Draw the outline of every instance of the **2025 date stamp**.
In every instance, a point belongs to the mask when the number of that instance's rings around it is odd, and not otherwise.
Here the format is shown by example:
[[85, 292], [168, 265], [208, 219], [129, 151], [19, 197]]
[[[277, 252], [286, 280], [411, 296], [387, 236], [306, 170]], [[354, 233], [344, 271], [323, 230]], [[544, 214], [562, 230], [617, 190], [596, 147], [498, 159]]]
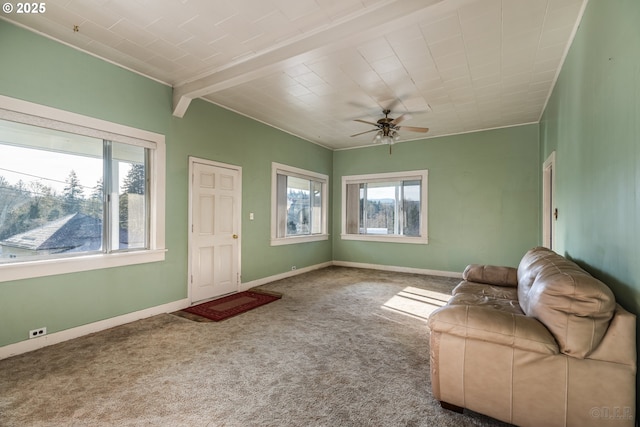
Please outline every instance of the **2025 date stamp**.
[[16, 2], [18, 3], [5, 2], [2, 6], [2, 12], [6, 14], [12, 14], [10, 13], [21, 14], [44, 14], [46, 11], [46, 2]]

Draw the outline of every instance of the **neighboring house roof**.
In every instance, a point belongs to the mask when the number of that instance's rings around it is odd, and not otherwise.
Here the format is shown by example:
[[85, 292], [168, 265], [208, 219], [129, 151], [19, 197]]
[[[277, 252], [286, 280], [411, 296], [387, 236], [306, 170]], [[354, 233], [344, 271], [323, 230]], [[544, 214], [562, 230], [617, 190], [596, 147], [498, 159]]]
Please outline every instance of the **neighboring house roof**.
[[80, 248], [83, 250], [95, 250], [99, 249], [101, 244], [102, 224], [100, 220], [80, 213], [75, 213], [50, 222], [40, 227], [21, 233], [12, 236], [0, 242], [0, 245], [13, 247], [30, 250], [46, 250], [58, 252], [69, 251]]

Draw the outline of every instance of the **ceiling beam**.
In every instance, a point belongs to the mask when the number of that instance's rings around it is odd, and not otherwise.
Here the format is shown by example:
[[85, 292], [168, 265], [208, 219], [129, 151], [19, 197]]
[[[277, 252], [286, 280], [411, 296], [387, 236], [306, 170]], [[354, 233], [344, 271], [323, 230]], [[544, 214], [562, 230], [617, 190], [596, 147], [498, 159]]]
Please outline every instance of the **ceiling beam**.
[[183, 117], [193, 99], [245, 83], [270, 74], [280, 69], [283, 64], [290, 65], [299, 64], [311, 57], [319, 55], [337, 45], [344, 47], [364, 41], [373, 34], [379, 34], [383, 31], [387, 32], [405, 27], [410, 22], [418, 22], [427, 13], [441, 13], [473, 0], [390, 0], [368, 9], [358, 15], [345, 18], [328, 27], [294, 38], [250, 58], [230, 64], [198, 79], [174, 87], [173, 96], [173, 116]]

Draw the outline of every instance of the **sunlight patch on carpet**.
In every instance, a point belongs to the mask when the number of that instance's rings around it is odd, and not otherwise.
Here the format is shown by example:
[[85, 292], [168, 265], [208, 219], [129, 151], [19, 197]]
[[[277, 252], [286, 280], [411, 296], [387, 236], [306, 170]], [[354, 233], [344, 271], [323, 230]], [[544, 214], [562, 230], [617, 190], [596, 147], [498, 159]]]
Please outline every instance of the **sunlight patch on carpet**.
[[426, 321], [432, 312], [446, 304], [451, 297], [451, 295], [423, 289], [412, 287], [406, 287], [395, 295], [382, 305], [383, 309], [390, 310], [422, 320]]

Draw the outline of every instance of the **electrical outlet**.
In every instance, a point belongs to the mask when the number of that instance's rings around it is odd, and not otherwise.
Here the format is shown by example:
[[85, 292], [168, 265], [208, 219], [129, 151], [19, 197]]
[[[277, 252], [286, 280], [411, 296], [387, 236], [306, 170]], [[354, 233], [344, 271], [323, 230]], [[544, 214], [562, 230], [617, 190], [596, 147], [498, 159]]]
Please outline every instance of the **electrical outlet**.
[[40, 328], [29, 331], [29, 337], [30, 339], [35, 338], [46, 335], [47, 333], [47, 328], [45, 327], [41, 328]]
[[297, 267], [296, 266], [292, 266], [291, 269], [293, 271], [297, 269]]

